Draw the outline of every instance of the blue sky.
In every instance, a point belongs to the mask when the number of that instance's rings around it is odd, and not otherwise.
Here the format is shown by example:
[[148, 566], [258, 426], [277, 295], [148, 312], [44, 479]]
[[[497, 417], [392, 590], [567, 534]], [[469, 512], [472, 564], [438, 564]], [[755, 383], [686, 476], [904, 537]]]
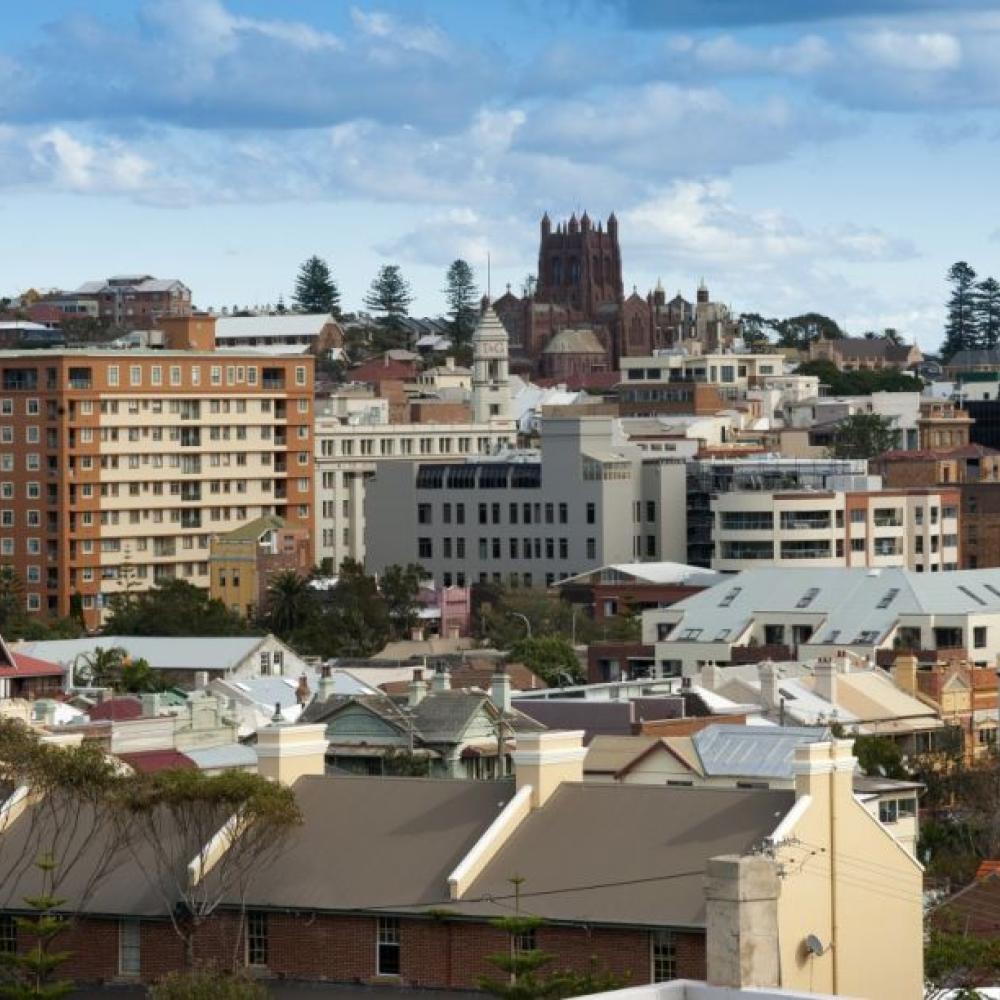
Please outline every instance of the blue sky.
[[700, 276], [734, 308], [781, 316], [816, 308], [857, 331], [893, 325], [928, 349], [940, 340], [945, 269], [965, 258], [982, 274], [1000, 272], [1000, 217], [996, 196], [1000, 127], [1000, 4], [968, 0], [801, 0], [399, 0], [374, 5], [326, 0], [39, 0], [5, 5], [0, 45], [0, 292], [75, 284], [116, 272], [139, 270], [186, 280], [200, 306], [274, 302], [290, 292], [298, 262], [315, 252], [330, 260], [347, 307], [356, 307], [379, 264], [398, 261], [413, 284], [420, 314], [440, 310], [444, 268], [457, 255], [471, 260], [484, 286], [486, 254], [492, 255], [494, 291], [535, 271], [537, 220], [544, 209], [559, 219], [574, 210], [619, 215], [627, 283], [645, 291], [658, 279], [691, 295]]

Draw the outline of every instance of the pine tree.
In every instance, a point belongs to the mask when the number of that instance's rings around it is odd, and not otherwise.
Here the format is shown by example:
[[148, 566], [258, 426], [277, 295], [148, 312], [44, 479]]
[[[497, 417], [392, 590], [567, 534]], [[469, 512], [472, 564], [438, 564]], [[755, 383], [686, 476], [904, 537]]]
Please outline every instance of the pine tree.
[[457, 345], [462, 345], [470, 340], [476, 324], [478, 291], [470, 265], [464, 259], [457, 259], [449, 266], [446, 276], [447, 285], [444, 291], [449, 308], [454, 338]]
[[297, 275], [293, 301], [300, 310], [307, 313], [328, 313], [337, 318], [340, 316], [340, 293], [326, 262], [314, 255], [302, 264]]
[[976, 284], [974, 292], [973, 309], [978, 346], [990, 350], [996, 349], [1000, 338], [1000, 283], [992, 277], [987, 277]]
[[383, 265], [372, 281], [364, 300], [365, 307], [377, 314], [381, 326], [400, 340], [399, 335], [403, 329], [403, 321], [408, 315], [409, 306], [414, 301], [409, 283], [404, 278], [398, 265]]
[[947, 279], [953, 285], [949, 300], [944, 342], [941, 352], [944, 359], [948, 360], [959, 351], [978, 347], [973, 311], [976, 273], [966, 262], [960, 261], [952, 265], [947, 274]]

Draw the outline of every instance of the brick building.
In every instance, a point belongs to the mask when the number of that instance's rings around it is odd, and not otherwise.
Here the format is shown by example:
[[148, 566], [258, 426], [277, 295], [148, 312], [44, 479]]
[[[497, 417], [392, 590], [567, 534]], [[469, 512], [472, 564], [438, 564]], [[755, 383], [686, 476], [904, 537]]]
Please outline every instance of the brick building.
[[192, 311], [191, 290], [177, 279], [158, 279], [148, 274], [115, 275], [107, 279], [86, 282], [73, 292], [57, 292], [44, 300], [70, 315], [91, 315], [111, 325], [129, 330], [146, 330], [156, 328], [163, 317], [190, 315]]
[[0, 353], [0, 560], [13, 566], [24, 584], [28, 612], [67, 616], [76, 597], [89, 627], [98, 626], [107, 597], [126, 588], [142, 590], [159, 581], [180, 578], [207, 589], [210, 535], [264, 515], [275, 515], [311, 529], [313, 521], [312, 430], [313, 358], [214, 351], [214, 319], [196, 316], [164, 321], [168, 350], [45, 350]]

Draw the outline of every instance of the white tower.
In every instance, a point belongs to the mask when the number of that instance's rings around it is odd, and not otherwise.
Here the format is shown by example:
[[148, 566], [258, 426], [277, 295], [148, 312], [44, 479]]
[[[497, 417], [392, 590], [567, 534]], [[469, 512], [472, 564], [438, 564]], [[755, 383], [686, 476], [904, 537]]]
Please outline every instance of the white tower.
[[472, 337], [473, 365], [472, 390], [472, 401], [473, 419], [475, 423], [487, 423], [492, 419], [510, 419], [509, 357], [507, 332], [490, 304], [487, 303]]

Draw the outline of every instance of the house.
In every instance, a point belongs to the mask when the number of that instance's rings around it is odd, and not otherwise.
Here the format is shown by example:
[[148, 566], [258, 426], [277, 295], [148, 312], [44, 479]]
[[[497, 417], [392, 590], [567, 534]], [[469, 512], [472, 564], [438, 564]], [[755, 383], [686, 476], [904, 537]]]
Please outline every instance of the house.
[[164, 682], [190, 690], [221, 677], [286, 676], [299, 677], [307, 664], [289, 647], [274, 636], [176, 637], [96, 635], [77, 639], [29, 641], [19, 643], [14, 646], [15, 652], [48, 659], [65, 667], [69, 672], [68, 683], [71, 688], [81, 686], [78, 672], [97, 649], [122, 649], [130, 660], [144, 659]]
[[343, 346], [343, 332], [337, 321], [329, 314], [313, 314], [285, 313], [276, 315], [218, 316], [215, 327], [217, 346], [221, 348], [273, 348], [279, 350], [304, 346], [312, 355], [321, 356]]
[[[639, 985], [687, 977], [734, 989], [752, 986], [901, 1000], [919, 996], [922, 984], [921, 868], [855, 798], [850, 783], [856, 765], [849, 741], [819, 741], [795, 748], [795, 789], [668, 788], [582, 781], [583, 755], [578, 732], [526, 732], [516, 753], [514, 782], [441, 781], [409, 777], [383, 779], [325, 774], [326, 730], [320, 725], [275, 724], [258, 731], [257, 747], [262, 774], [293, 786], [303, 820], [265, 867], [234, 891], [218, 881], [219, 864], [191, 876], [222, 904], [194, 939], [196, 960], [225, 962], [240, 954], [258, 976], [467, 990], [492, 969], [487, 956], [509, 947], [509, 938], [491, 922], [520, 906], [543, 921], [522, 945], [550, 952], [557, 967], [585, 971], [592, 962]], [[85, 899], [62, 945], [71, 953], [62, 971], [77, 981], [126, 977], [145, 982], [185, 963], [183, 949], [166, 916], [171, 902], [154, 889], [147, 874], [155, 865], [141, 842], [89, 896], [84, 894], [88, 858], [100, 856], [100, 838], [85, 841], [83, 830], [68, 835], [83, 859], [61, 886], [65, 896]], [[7, 804], [4, 849], [23, 857], [45, 814], [27, 795]], [[45, 877], [29, 864], [2, 885], [0, 904], [7, 940], [17, 940], [16, 914]], [[204, 846], [166, 829], [166, 843], [177, 842], [176, 879]]]
[[821, 337], [809, 344], [808, 360], [830, 360], [842, 371], [898, 369], [908, 369], [920, 363], [923, 356], [915, 345], [897, 344], [886, 338], [855, 338], [847, 337], [832, 339]]
[[591, 616], [598, 622], [620, 615], [636, 614], [647, 609], [668, 606], [718, 583], [723, 579], [723, 574], [678, 562], [651, 562], [611, 564], [570, 577], [557, 583], [560, 597], [572, 604], [591, 609]]
[[327, 761], [337, 769], [362, 774], [386, 774], [413, 759], [424, 761], [430, 776], [457, 778], [495, 778], [509, 773], [509, 757], [521, 732], [541, 732], [545, 727], [511, 706], [511, 684], [504, 670], [493, 674], [489, 693], [478, 689], [453, 689], [447, 668], [437, 670], [428, 686], [420, 668], [414, 670], [406, 701], [397, 701], [385, 693], [318, 697], [299, 715], [302, 723], [324, 723], [328, 742]]
[[921, 661], [962, 660], [981, 665], [994, 665], [1000, 652], [1000, 569], [964, 570], [922, 574], [901, 568], [828, 568], [804, 569], [765, 567], [732, 575], [723, 584], [663, 609], [643, 613], [643, 642], [655, 645], [656, 673], [661, 676], [693, 675], [708, 661], [723, 664], [774, 659], [834, 657], [841, 650], [890, 662], [897, 650], [913, 650]]
[[[794, 759], [798, 746], [830, 739], [830, 731], [824, 727], [722, 724], [709, 719], [708, 724], [686, 736], [597, 737], [591, 742], [584, 763], [585, 780], [679, 787], [794, 788]], [[884, 824], [910, 854], [916, 856], [918, 833], [918, 796], [924, 787], [918, 782], [869, 777], [856, 771], [853, 780], [854, 795], [874, 817]]]
[[13, 649], [4, 639], [0, 636], [0, 701], [15, 698], [28, 700], [60, 694], [63, 690], [65, 670], [60, 664]]

